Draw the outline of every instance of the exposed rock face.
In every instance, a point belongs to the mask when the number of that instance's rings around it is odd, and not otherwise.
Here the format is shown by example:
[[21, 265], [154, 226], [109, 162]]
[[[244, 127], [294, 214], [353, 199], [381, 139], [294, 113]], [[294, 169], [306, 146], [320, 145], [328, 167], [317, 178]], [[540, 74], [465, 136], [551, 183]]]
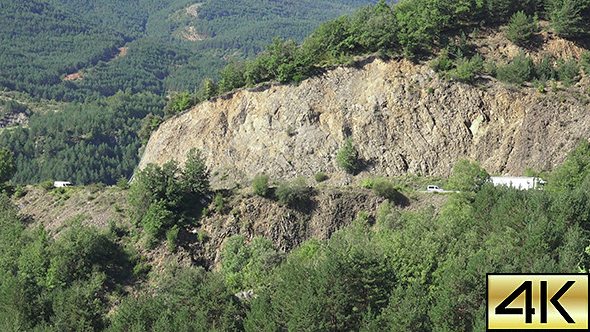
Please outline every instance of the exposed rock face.
[[3, 112], [2, 108], [0, 108], [0, 128], [5, 128], [16, 124], [27, 125], [28, 123], [29, 118], [26, 113], [14, 112]]
[[[454, 163], [463, 158], [476, 160], [491, 173], [522, 175], [526, 167], [541, 168], [548, 162], [554, 165], [561, 163], [580, 138], [587, 138], [590, 130], [590, 111], [573, 96], [579, 88], [543, 94], [532, 88], [512, 88], [490, 79], [482, 79], [478, 87], [441, 80], [427, 65], [416, 65], [405, 60], [384, 61], [370, 58], [356, 67], [340, 67], [304, 81], [297, 87], [290, 85], [271, 85], [257, 89], [244, 89], [202, 104], [165, 122], [152, 135], [140, 164], [140, 169], [149, 163], [162, 164], [174, 158], [183, 163], [190, 148], [195, 147], [203, 151], [211, 170], [220, 172], [213, 179], [214, 184], [223, 179], [249, 180], [258, 173], [267, 173], [273, 177], [290, 178], [302, 175], [310, 176], [319, 171], [327, 172], [338, 185], [351, 181], [337, 166], [336, 155], [346, 137], [352, 137], [364, 164], [363, 172], [392, 176], [408, 172], [446, 176], [450, 174]], [[583, 78], [582, 86], [587, 86], [587, 78]]]

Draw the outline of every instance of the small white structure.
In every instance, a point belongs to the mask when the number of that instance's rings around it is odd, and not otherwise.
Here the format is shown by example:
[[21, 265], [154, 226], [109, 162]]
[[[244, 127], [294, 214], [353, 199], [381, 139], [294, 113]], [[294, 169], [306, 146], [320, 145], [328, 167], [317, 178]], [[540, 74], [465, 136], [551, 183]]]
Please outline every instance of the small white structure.
[[67, 187], [72, 185], [72, 183], [68, 181], [54, 181], [54, 187]]
[[521, 190], [536, 189], [542, 189], [544, 184], [546, 184], [546, 181], [544, 181], [540, 178], [534, 177], [490, 177], [491, 181], [492, 181], [494, 186], [505, 185], [517, 189]]

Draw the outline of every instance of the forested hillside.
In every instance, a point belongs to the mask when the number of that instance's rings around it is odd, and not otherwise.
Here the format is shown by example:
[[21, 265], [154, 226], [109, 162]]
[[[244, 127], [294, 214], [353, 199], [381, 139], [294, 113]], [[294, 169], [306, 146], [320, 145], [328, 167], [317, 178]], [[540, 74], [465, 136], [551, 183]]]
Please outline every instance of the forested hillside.
[[150, 93], [134, 94], [120, 92], [114, 96], [87, 104], [71, 104], [58, 112], [38, 113], [32, 115], [26, 128], [19, 126], [5, 130], [0, 135], [0, 145], [9, 149], [15, 153], [18, 171], [13, 178], [14, 183], [38, 183], [51, 179], [65, 179], [78, 184], [97, 182], [113, 184], [121, 177], [128, 178], [132, 173], [139, 159], [138, 152], [141, 143], [137, 136], [139, 128], [139, 120], [151, 112], [159, 113], [164, 105], [163, 98]]
[[[357, 187], [331, 188], [299, 178], [296, 182], [260, 176], [249, 186], [212, 192], [208, 187], [209, 174], [198, 151], [193, 151], [182, 169], [173, 161], [161, 167], [152, 165], [140, 172], [129, 190], [123, 182], [119, 188], [82, 187], [70, 188], [17, 187], [12, 196], [29, 213], [38, 201], [59, 211], [95, 205], [96, 210], [113, 201], [109, 227], [96, 228], [91, 214], [55, 223], [48, 230], [41, 221], [20, 215], [5, 193], [0, 195], [0, 326], [1, 330], [67, 331], [300, 331], [305, 329], [343, 331], [480, 331], [485, 329], [485, 273], [585, 273], [590, 265], [588, 252], [590, 147], [585, 139], [547, 178], [546, 189], [525, 191], [491, 185], [488, 174], [474, 162], [459, 161], [448, 181], [417, 176], [397, 178], [368, 178]], [[360, 196], [382, 201], [379, 208], [360, 210], [355, 216], [331, 215], [342, 223], [330, 225], [331, 231], [293, 246], [292, 232], [303, 234], [314, 226], [308, 217], [316, 211], [332, 206], [343, 212], [361, 203]], [[447, 195], [415, 192], [431, 181], [460, 192]], [[259, 220], [269, 211], [277, 220]], [[36, 213], [47, 213], [40, 206]], [[276, 226], [262, 227], [266, 222]]]
[[[226, 1], [210, 0], [197, 5], [187, 0], [154, 1], [150, 0], [104, 1], [53, 0], [48, 2], [26, 0], [0, 3], [0, 18], [3, 24], [0, 30], [0, 85], [11, 90], [23, 91], [39, 98], [82, 102], [90, 97], [111, 96], [119, 90], [131, 88], [133, 92], [150, 91], [160, 95], [168, 91], [192, 90], [206, 77], [217, 78], [217, 71], [225, 65], [229, 56], [244, 58], [253, 56], [276, 36], [301, 40], [323, 21], [351, 11], [370, 0], [305, 2], [273, 1], [266, 3], [255, 1]], [[78, 73], [77, 79], [69, 79], [68, 75]]]
[[[264, 36], [291, 29], [281, 24], [293, 20], [293, 31], [311, 17], [326, 19], [319, 13], [358, 4], [354, 2], [209, 1], [197, 6], [187, 2], [127, 1], [116, 7], [113, 1], [23, 1], [0, 5], [2, 22], [12, 28], [31, 29], [44, 37], [30, 40], [1, 26], [11, 47], [2, 44], [2, 84], [11, 91], [0, 94], [0, 117], [21, 113], [22, 125], [10, 125], [0, 131], [0, 331], [481, 331], [485, 329], [486, 273], [587, 273], [590, 266], [590, 146], [582, 113], [590, 99], [590, 54], [587, 47], [589, 0], [518, 1], [503, 0], [469, 1], [407, 0], [395, 5], [381, 1], [322, 24], [307, 38], [275, 39], [253, 58], [260, 45], [232, 29], [233, 38], [222, 34], [233, 16], [241, 31], [253, 30]], [[456, 114], [462, 108], [443, 103], [456, 86], [478, 98], [490, 90], [522, 95], [545, 111], [557, 104], [555, 112], [525, 128], [525, 134], [550, 125], [574, 149], [559, 163], [525, 171], [548, 181], [544, 189], [524, 191], [491, 185], [489, 172], [476, 161], [455, 160], [450, 177], [432, 177], [425, 173], [386, 177], [370, 170], [376, 159], [361, 159], [363, 152], [381, 147], [372, 140], [365, 149], [350, 138], [373, 130], [371, 126], [354, 128], [361, 102], [347, 109], [335, 104], [333, 113], [351, 114], [350, 118], [329, 120], [298, 99], [305, 113], [293, 123], [322, 122], [334, 127], [338, 134], [326, 136], [342, 147], [325, 157], [335, 166], [329, 173], [319, 168], [312, 178], [285, 179], [269, 173], [238, 181], [211, 164], [203, 150], [190, 149], [188, 154], [137, 169], [131, 185], [126, 180], [137, 163], [139, 147], [166, 118], [173, 124], [188, 113], [175, 117], [200, 102], [206, 107], [228, 103], [239, 116], [233, 123], [222, 112], [202, 121], [218, 131], [208, 139], [215, 142], [248, 121], [281, 128], [276, 138], [290, 147], [307, 132], [271, 117], [249, 118], [247, 99], [233, 99], [236, 88], [257, 96], [296, 86], [312, 90], [305, 77], [335, 82], [353, 78], [353, 70], [367, 76], [369, 59], [382, 58], [382, 68], [395, 68], [386, 76], [398, 95], [408, 128], [423, 123], [429, 132], [446, 131], [445, 122], [462, 129], [468, 142], [486, 122], [511, 123], [511, 114], [484, 113], [480, 102], [464, 106], [480, 112], [475, 119], [436, 118], [437, 102]], [[276, 147], [282, 156], [272, 162], [291, 171], [319, 151], [300, 144], [296, 161]], [[372, 126], [384, 126], [387, 111], [380, 95], [367, 97]], [[511, 101], [507, 93], [498, 93], [496, 109], [509, 110]], [[433, 194], [420, 192], [431, 183], [454, 192]], [[415, 135], [425, 145], [455, 144], [431, 140], [435, 134]], [[54, 188], [50, 179], [76, 181], [77, 187]], [[217, 79], [204, 79], [223, 61], [229, 61]], [[83, 40], [59, 51], [61, 32], [70, 40]], [[406, 173], [413, 161], [394, 156]], [[178, 135], [191, 126], [185, 124], [167, 129]], [[259, 140], [260, 151], [269, 151], [270, 139]], [[217, 149], [210, 153], [238, 156], [234, 151]], [[45, 60], [37, 57], [36, 43], [43, 46]], [[265, 32], [259, 23], [267, 17], [273, 18]], [[404, 136], [382, 137], [403, 145]], [[565, 144], [551, 147], [565, 155]], [[522, 107], [522, 113], [536, 111], [535, 107]], [[275, 113], [287, 110], [270, 103]], [[166, 90], [179, 91], [166, 100]], [[118, 183], [113, 187], [88, 182]], [[322, 98], [339, 100], [327, 92]], [[350, 99], [352, 88], [341, 93]], [[74, 102], [49, 102], [43, 98]]]

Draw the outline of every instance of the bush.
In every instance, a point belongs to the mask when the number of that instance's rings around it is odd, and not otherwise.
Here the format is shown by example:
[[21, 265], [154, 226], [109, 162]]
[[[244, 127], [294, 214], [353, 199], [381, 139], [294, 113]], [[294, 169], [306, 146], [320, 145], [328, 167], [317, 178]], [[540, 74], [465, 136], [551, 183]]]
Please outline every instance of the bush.
[[548, 80], [555, 79], [557, 75], [555, 68], [554, 68], [552, 59], [549, 56], [545, 56], [540, 62], [536, 64], [535, 69], [535, 77], [539, 80], [543, 82]]
[[266, 197], [268, 195], [269, 187], [268, 183], [269, 181], [269, 176], [265, 174], [258, 174], [253, 180], [252, 185], [254, 193], [255, 194], [262, 197]]
[[548, 183], [545, 187], [548, 191], [557, 192], [577, 189], [590, 175], [590, 143], [584, 138], [576, 148], [569, 152], [565, 162], [551, 173]]
[[314, 175], [314, 177], [316, 182], [322, 182], [328, 179], [328, 176], [323, 172], [319, 172]]
[[449, 57], [447, 52], [446, 51], [442, 51], [440, 56], [429, 63], [430, 67], [436, 72], [442, 72], [450, 70], [453, 66], [453, 62]]
[[360, 181], [359, 186], [363, 188], [372, 189], [374, 184], [375, 180], [374, 178], [368, 178]]
[[529, 57], [525, 56], [522, 52], [514, 57], [510, 63], [500, 67], [497, 70], [497, 78], [502, 81], [511, 83], [520, 84], [531, 80], [534, 72], [534, 67], [533, 60]]
[[487, 74], [491, 76], [496, 77], [497, 75], [497, 66], [496, 62], [492, 59], [490, 59], [484, 64], [484, 68], [483, 71]]
[[147, 274], [151, 271], [151, 267], [152, 268], [150, 264], [143, 264], [139, 262], [134, 266], [133, 271], [133, 275], [136, 277], [141, 279], [147, 276]]
[[148, 142], [152, 132], [155, 131], [164, 120], [161, 116], [150, 113], [141, 121], [140, 130], [138, 131], [138, 135], [144, 145]]
[[388, 179], [383, 178], [379, 178], [374, 181], [372, 188], [374, 193], [378, 196], [394, 201], [398, 197], [399, 193], [392, 183], [387, 180]]
[[572, 38], [583, 36], [588, 34], [587, 18], [589, 9], [586, 1], [553, 0], [554, 1], [549, 1], [549, 13], [554, 32], [561, 37]]
[[474, 79], [476, 74], [482, 71], [484, 66], [483, 58], [478, 53], [469, 60], [465, 58], [458, 58], [456, 64], [456, 68], [452, 70], [448, 73], [448, 77], [455, 80], [468, 83], [472, 83]]
[[297, 203], [302, 202], [308, 199], [310, 194], [310, 190], [306, 183], [305, 177], [300, 177], [293, 181], [284, 181], [280, 183], [276, 191], [276, 194], [280, 202], [287, 205], [293, 205]]
[[20, 198], [25, 196], [28, 192], [28, 190], [23, 186], [19, 185], [14, 189], [13, 198]]
[[359, 166], [358, 153], [355, 147], [354, 148], [352, 138], [346, 139], [342, 148], [338, 151], [337, 156], [337, 161], [338, 165], [348, 173], [353, 174], [358, 170]]
[[117, 182], [116, 185], [121, 189], [125, 190], [130, 188], [130, 186], [128, 180], [124, 177], [120, 177]]
[[519, 46], [523, 46], [529, 43], [533, 34], [537, 32], [537, 28], [536, 19], [533, 18], [527, 15], [522, 11], [518, 11], [512, 15], [506, 32], [506, 36], [510, 41]]
[[166, 232], [166, 238], [168, 242], [168, 250], [171, 252], [175, 252], [176, 250], [179, 229], [177, 225], [174, 225], [172, 228], [167, 231]]
[[14, 157], [14, 153], [6, 148], [2, 147], [0, 150], [0, 183], [4, 182], [8, 180], [13, 176], [16, 171], [16, 160]]
[[565, 86], [570, 86], [575, 83], [579, 81], [580, 77], [580, 68], [578, 62], [574, 58], [570, 58], [567, 60], [559, 59], [558, 64], [558, 69], [557, 71], [559, 79], [563, 82]]
[[450, 190], [469, 191], [477, 191], [488, 182], [490, 177], [486, 170], [480, 167], [477, 162], [471, 162], [465, 159], [461, 159], [453, 167], [453, 174], [449, 179], [447, 186]]
[[582, 60], [581, 64], [580, 64], [583, 70], [586, 75], [590, 75], [590, 51], [584, 51], [580, 56]]
[[223, 211], [224, 207], [224, 203], [223, 196], [221, 193], [217, 193], [215, 196], [214, 203], [216, 210], [217, 213], [221, 213]]
[[54, 181], [52, 180], [48, 180], [40, 183], [41, 188], [42, 188], [48, 191], [53, 190], [55, 188], [54, 185]]
[[159, 236], [161, 234], [162, 230], [167, 228], [174, 223], [174, 214], [166, 208], [166, 204], [163, 200], [159, 200], [151, 204], [145, 216], [141, 222], [144, 230], [149, 234], [155, 237]]

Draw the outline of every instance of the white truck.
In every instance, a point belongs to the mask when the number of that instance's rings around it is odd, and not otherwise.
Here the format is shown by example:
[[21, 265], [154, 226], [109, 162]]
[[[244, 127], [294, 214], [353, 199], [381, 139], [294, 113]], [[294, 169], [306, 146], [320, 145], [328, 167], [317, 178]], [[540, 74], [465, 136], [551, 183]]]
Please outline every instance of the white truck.
[[546, 181], [544, 181], [540, 178], [536, 177], [490, 177], [490, 178], [495, 187], [496, 186], [504, 185], [510, 187], [521, 190], [536, 189], [542, 189], [544, 184], [546, 184]]
[[72, 185], [72, 183], [68, 181], [54, 181], [54, 187], [58, 188], [61, 187], [67, 187]]

